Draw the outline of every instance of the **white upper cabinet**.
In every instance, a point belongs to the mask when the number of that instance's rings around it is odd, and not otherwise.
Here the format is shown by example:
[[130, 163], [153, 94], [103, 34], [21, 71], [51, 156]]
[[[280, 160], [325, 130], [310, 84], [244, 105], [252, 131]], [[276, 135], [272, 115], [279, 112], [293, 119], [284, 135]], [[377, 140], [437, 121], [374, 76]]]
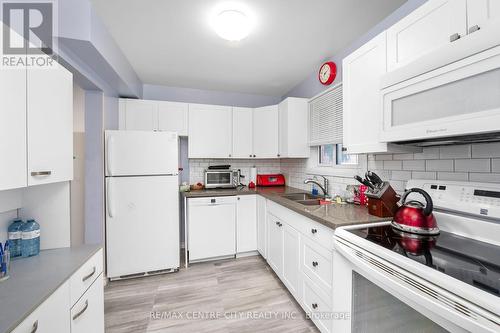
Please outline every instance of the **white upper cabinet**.
[[253, 108], [233, 107], [233, 116], [232, 120], [233, 124], [232, 143], [232, 158], [253, 158]]
[[2, 161], [0, 164], [0, 191], [10, 189], [23, 187], [27, 186], [26, 141], [26, 69], [2, 69], [0, 72], [0, 156], [2, 156]]
[[198, 104], [189, 104], [189, 158], [228, 158], [232, 157], [232, 108], [225, 106], [206, 105]]
[[500, 1], [496, 0], [467, 0], [467, 13], [468, 33], [471, 34], [480, 31], [491, 31], [495, 33], [499, 33], [500, 23]]
[[71, 180], [73, 176], [73, 87], [72, 74], [58, 64], [55, 68], [43, 69], [29, 68], [27, 72], [27, 123], [28, 179], [28, 185], [36, 185]]
[[467, 24], [466, 15], [467, 7], [466, 0], [430, 0], [387, 30], [387, 46], [388, 54], [387, 63], [389, 72], [409, 63], [441, 46], [454, 41], [466, 35], [467, 31]]
[[253, 114], [253, 147], [255, 158], [279, 158], [279, 116], [278, 105], [273, 105], [257, 108], [255, 108]]
[[308, 100], [303, 98], [287, 98], [279, 104], [279, 153], [280, 157], [295, 158], [305, 158], [309, 157], [308, 135]]
[[177, 132], [179, 136], [188, 136], [188, 105], [189, 104], [185, 103], [158, 101], [158, 123], [157, 130], [162, 131]]
[[154, 101], [126, 99], [121, 101], [120, 122], [121, 124], [120, 129], [131, 130], [158, 130], [158, 102]]

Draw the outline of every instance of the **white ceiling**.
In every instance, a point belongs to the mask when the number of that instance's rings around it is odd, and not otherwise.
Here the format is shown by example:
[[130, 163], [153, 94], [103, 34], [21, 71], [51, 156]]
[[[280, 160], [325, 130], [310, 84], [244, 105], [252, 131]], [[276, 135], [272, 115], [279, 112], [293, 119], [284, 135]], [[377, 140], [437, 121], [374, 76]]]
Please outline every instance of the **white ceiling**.
[[222, 1], [212, 0], [91, 0], [108, 29], [143, 82], [149, 84], [282, 96], [314, 70], [324, 60], [330, 57], [360, 36], [405, 2], [404, 0], [238, 0], [252, 10], [257, 21], [255, 30], [245, 39], [239, 42], [229, 42], [218, 37], [209, 25], [209, 12]]

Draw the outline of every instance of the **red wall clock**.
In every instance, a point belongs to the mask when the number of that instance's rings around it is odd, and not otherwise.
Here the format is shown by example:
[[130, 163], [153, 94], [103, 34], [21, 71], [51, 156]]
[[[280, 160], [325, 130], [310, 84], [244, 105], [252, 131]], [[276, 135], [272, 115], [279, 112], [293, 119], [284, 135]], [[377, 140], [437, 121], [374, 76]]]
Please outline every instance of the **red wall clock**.
[[337, 67], [335, 63], [330, 61], [325, 63], [320, 67], [318, 75], [319, 81], [324, 85], [329, 85], [335, 80], [337, 73]]

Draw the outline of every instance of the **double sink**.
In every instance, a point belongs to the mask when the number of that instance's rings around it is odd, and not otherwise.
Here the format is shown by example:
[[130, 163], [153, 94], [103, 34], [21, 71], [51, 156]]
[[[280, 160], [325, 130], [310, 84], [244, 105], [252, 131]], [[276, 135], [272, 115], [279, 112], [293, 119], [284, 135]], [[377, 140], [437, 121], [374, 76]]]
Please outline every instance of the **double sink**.
[[290, 200], [305, 206], [317, 206], [321, 205], [321, 198], [320, 196], [316, 196], [308, 193], [288, 193], [290, 194], [285, 194], [280, 197]]

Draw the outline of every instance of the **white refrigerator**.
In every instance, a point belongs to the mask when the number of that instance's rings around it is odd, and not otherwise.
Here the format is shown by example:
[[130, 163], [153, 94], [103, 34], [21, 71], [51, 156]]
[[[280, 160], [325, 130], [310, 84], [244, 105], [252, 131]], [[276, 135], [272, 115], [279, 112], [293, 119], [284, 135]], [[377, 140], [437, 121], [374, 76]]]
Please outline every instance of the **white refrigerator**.
[[179, 218], [178, 169], [179, 163], [178, 134], [169, 132], [122, 131], [105, 131], [105, 137], [106, 243], [107, 275], [110, 280], [139, 275], [156, 273], [179, 268], [180, 261], [179, 236]]

